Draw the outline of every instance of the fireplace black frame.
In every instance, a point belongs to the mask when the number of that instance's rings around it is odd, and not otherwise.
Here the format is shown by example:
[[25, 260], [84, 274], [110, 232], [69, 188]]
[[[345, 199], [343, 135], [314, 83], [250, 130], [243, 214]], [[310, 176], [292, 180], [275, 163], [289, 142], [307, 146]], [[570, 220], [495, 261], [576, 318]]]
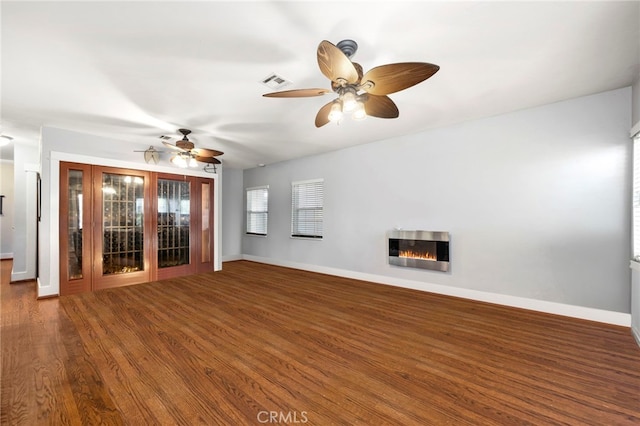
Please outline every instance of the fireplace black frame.
[[[388, 260], [390, 265], [435, 270], [444, 272], [448, 272], [450, 267], [449, 248], [449, 242], [450, 238], [448, 232], [441, 232], [414, 230], [394, 230], [388, 232], [387, 237]], [[418, 247], [427, 245], [433, 247], [432, 253], [436, 259], [427, 259], [408, 257], [399, 257], [399, 250], [401, 245], [405, 245]]]

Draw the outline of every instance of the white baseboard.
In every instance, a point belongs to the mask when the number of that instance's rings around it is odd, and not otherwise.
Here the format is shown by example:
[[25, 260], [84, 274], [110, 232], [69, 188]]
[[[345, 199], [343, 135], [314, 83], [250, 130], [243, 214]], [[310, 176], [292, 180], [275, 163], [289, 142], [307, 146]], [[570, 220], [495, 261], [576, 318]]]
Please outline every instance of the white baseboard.
[[0, 253], [0, 259], [4, 260], [5, 259], [13, 259], [13, 253]]
[[29, 271], [17, 271], [19, 272], [12, 271], [11, 276], [11, 282], [14, 282], [31, 280], [35, 279], [32, 272], [31, 274]]
[[388, 285], [474, 300], [558, 315], [627, 327], [631, 327], [631, 314], [617, 312], [539, 300], [462, 288], [410, 280], [327, 267], [273, 259], [245, 254], [241, 257], [246, 260], [320, 273]]
[[37, 283], [37, 297], [40, 298], [54, 297], [59, 295], [58, 291], [51, 286], [50, 285], [44, 286], [42, 283], [41, 279], [39, 277], [36, 279]]
[[243, 260], [244, 258], [242, 254], [238, 254], [236, 255], [232, 255], [222, 256], [222, 262], [235, 261], [239, 260]]

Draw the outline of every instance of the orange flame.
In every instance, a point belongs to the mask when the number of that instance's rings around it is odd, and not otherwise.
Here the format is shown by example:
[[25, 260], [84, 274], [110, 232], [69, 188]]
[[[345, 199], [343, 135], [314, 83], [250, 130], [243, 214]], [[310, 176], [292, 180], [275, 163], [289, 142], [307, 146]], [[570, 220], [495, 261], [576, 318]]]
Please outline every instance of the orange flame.
[[437, 261], [437, 259], [436, 255], [429, 252], [421, 252], [410, 250], [400, 250], [399, 253], [399, 257], [416, 259]]

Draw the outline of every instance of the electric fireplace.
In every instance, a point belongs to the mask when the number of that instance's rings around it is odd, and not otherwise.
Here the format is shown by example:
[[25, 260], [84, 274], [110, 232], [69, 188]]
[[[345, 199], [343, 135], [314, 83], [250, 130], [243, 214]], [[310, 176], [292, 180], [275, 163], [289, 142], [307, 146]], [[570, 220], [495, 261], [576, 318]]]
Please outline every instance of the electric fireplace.
[[388, 231], [388, 258], [389, 264], [399, 266], [436, 270], [445, 272], [449, 271], [449, 232], [438, 232], [414, 230], [412, 231], [398, 230]]

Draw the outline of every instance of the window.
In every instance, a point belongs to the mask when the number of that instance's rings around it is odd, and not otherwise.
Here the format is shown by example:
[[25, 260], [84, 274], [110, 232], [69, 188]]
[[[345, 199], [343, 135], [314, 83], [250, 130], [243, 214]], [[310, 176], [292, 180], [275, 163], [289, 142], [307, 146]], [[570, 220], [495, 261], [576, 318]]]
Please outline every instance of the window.
[[292, 237], [316, 238], [321, 239], [323, 235], [323, 179], [316, 179], [312, 180], [302, 181], [292, 183], [292, 229], [291, 233]]
[[633, 219], [633, 260], [640, 262], [640, 134], [637, 134], [634, 139], [633, 146], [633, 209], [632, 213]]
[[246, 188], [246, 234], [259, 235], [265, 236], [267, 235], [268, 213], [268, 186]]

